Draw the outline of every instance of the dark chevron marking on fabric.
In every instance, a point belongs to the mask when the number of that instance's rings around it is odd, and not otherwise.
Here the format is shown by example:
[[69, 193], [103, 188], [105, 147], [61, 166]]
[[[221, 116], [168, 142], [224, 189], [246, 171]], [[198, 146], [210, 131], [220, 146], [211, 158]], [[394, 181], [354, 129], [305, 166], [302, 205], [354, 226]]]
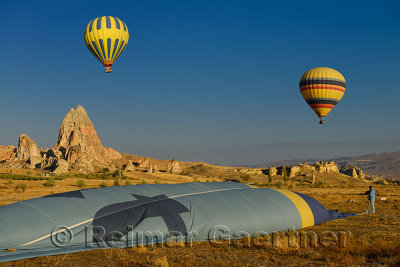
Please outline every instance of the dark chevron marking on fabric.
[[331, 220], [329, 213], [325, 212], [326, 211], [325, 207], [316, 200], [315, 199], [303, 194], [297, 192], [293, 192], [296, 193], [298, 195], [307, 203], [311, 210], [313, 214], [314, 218], [314, 225], [318, 225], [330, 220]]
[[103, 56], [104, 58], [105, 61], [106, 59], [106, 55], [104, 46], [103, 39], [99, 39], [100, 48]]
[[98, 54], [101, 59], [102, 57], [102, 55], [99, 50], [95, 41], [92, 41], [93, 46]]
[[110, 59], [113, 60], [115, 55], [115, 52], [118, 46], [119, 40], [120, 39], [116, 39], [115, 42], [113, 51], [111, 56]]
[[309, 79], [305, 79], [300, 81], [299, 85], [300, 87], [305, 85], [318, 84], [325, 84], [336, 85], [344, 87], [346, 87], [346, 83], [344, 81], [340, 81], [336, 79], [320, 78], [313, 78]]
[[81, 191], [85, 191], [83, 190], [75, 190], [77, 191], [73, 191], [67, 192], [59, 193], [51, 195], [43, 196], [43, 198], [56, 198], [60, 197], [75, 198], [79, 198], [84, 199], [84, 196]]
[[102, 17], [101, 17], [97, 19], [97, 30], [100, 30], [101, 28], [101, 23]]
[[117, 18], [114, 18], [117, 30], [118, 29], [120, 29], [120, 24]]
[[122, 41], [119, 48], [117, 52], [114, 56], [115, 58], [113, 58], [114, 62], [116, 59], [116, 58], [119, 54], [123, 49], [122, 49], [124, 46], [124, 41]]
[[106, 16], [106, 28], [110, 29], [111, 27], [111, 20], [109, 16]]
[[110, 55], [111, 49], [111, 38], [108, 38], [107, 41], [108, 54], [108, 58], [111, 59], [111, 53]]
[[101, 60], [98, 55], [97, 55], [93, 49], [90, 45], [91, 44], [87, 44], [87, 47], [90, 51], [97, 59], [101, 61]]
[[333, 99], [327, 99], [329, 98], [324, 99], [316, 98], [312, 98], [314, 99], [309, 99], [305, 101], [310, 105], [315, 104], [324, 104], [335, 105], [337, 104], [339, 100]]
[[89, 25], [89, 32], [92, 32], [92, 28], [94, 21], [95, 20], [92, 20]]
[[[187, 228], [179, 213], [190, 212], [184, 205], [177, 201], [169, 198], [165, 194], [152, 197], [148, 197], [134, 194], [130, 194], [137, 199], [136, 200], [117, 203], [105, 206], [96, 212], [93, 221], [93, 227], [98, 227], [100, 226], [104, 228], [104, 236], [109, 240], [116, 231], [121, 233], [124, 235], [129, 231], [128, 226], [133, 228], [147, 218], [156, 217], [162, 217], [167, 227], [169, 232], [178, 232], [183, 235], [187, 235]], [[97, 241], [97, 237], [93, 236], [93, 241]]]

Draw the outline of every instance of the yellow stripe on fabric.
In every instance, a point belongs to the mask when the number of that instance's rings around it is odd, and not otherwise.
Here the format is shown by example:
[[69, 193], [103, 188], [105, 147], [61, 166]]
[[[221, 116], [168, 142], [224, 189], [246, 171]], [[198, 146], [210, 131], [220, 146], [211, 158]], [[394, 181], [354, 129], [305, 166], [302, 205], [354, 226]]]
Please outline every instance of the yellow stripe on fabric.
[[333, 108], [324, 108], [320, 107], [318, 108], [313, 108], [314, 112], [320, 117], [325, 117], [329, 114], [332, 109]]
[[304, 99], [307, 100], [315, 98], [327, 98], [339, 100], [343, 97], [344, 93], [344, 92], [339, 91], [335, 90], [321, 89], [313, 89], [309, 90], [303, 91], [301, 93]]
[[319, 67], [307, 71], [301, 78], [301, 80], [305, 79], [318, 78], [331, 78], [340, 80], [345, 82], [345, 79], [341, 73], [333, 69], [325, 67]]
[[291, 191], [283, 189], [273, 189], [283, 194], [287, 197], [294, 203], [298, 210], [300, 214], [302, 222], [302, 228], [315, 225], [314, 224], [314, 217], [311, 209], [305, 200], [301, 197], [295, 193]]

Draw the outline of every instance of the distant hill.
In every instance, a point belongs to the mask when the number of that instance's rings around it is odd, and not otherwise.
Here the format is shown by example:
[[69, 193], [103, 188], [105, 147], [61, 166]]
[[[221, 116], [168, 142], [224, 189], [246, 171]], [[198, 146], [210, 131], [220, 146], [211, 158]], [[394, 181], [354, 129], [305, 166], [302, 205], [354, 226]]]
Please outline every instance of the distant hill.
[[351, 164], [355, 165], [359, 167], [367, 174], [371, 174], [382, 175], [392, 177], [400, 177], [400, 152], [394, 152], [390, 153], [371, 154], [353, 157], [344, 157], [329, 159], [297, 159], [280, 161], [270, 162], [263, 164], [251, 166], [246, 167], [255, 167], [260, 168], [274, 166], [280, 166], [284, 165], [291, 166], [303, 162], [313, 163], [320, 160], [328, 161], [332, 160], [336, 162], [339, 167], [343, 166], [347, 164]]
[[351, 164], [356, 165], [362, 169], [365, 173], [372, 174], [379, 174], [392, 177], [400, 177], [400, 152], [391, 152], [393, 153], [370, 154], [361, 156], [353, 157], [348, 157], [332, 159], [339, 165]]

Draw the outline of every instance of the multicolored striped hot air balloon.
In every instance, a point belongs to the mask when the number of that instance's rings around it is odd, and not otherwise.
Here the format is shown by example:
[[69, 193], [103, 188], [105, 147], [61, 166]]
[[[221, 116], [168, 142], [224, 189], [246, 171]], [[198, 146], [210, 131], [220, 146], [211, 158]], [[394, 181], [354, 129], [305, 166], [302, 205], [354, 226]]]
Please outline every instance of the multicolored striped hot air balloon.
[[111, 67], [127, 45], [129, 38], [129, 33], [126, 24], [121, 20], [117, 18], [109, 16], [105, 16], [94, 19], [90, 22], [86, 28], [84, 34], [84, 39], [87, 47], [90, 51], [106, 68], [105, 73], [112, 72]]
[[319, 67], [317, 68], [311, 69], [304, 73], [300, 80], [299, 87], [303, 97], [308, 104], [314, 111], [320, 119], [320, 124], [324, 123], [323, 117], [326, 117], [330, 111], [331, 111], [344, 95], [346, 84], [345, 79], [341, 73], [333, 69], [326, 67]]

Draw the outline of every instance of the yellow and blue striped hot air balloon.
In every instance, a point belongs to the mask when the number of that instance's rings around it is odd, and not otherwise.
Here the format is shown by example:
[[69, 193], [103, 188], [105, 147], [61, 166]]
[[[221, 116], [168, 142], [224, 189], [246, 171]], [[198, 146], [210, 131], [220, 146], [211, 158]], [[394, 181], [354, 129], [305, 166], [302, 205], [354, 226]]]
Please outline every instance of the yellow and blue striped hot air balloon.
[[124, 22], [116, 17], [108, 16], [104, 16], [95, 19], [90, 22], [86, 28], [84, 34], [84, 39], [87, 47], [90, 51], [106, 68], [105, 72], [112, 72], [111, 67], [116, 60], [128, 44], [129, 36], [128, 28]]
[[304, 73], [300, 80], [299, 87], [303, 97], [308, 104], [314, 111], [320, 119], [320, 124], [324, 123], [323, 117], [327, 116], [329, 112], [333, 109], [343, 96], [345, 91], [346, 85], [345, 79], [341, 73], [333, 69], [326, 67], [320, 67], [311, 69]]

